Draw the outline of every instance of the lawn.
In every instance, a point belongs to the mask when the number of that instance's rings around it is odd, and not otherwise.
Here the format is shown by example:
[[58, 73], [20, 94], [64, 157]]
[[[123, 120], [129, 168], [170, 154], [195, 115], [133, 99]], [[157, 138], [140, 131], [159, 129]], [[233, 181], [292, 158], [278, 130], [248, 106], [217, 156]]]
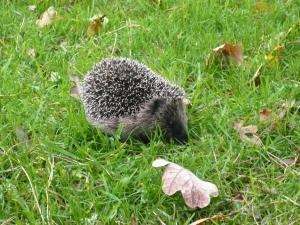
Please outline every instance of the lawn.
[[[0, 10], [0, 188], [0, 224], [136, 224], [188, 224], [198, 219], [220, 214], [229, 216], [222, 222], [212, 222], [216, 224], [300, 224], [300, 173], [299, 160], [288, 164], [300, 155], [300, 113], [293, 106], [288, 109], [284, 118], [279, 118], [283, 103], [300, 101], [300, 55], [299, 0], [275, 0], [265, 4], [250, 0], [240, 1], [222, 0], [180, 1], [170, 0], [104, 1], [48, 0], [40, 1], [2, 0]], [[137, 59], [165, 77], [185, 89], [191, 102], [188, 107], [189, 141], [185, 146], [165, 142], [156, 134], [148, 145], [131, 138], [123, 144], [117, 137], [108, 137], [87, 123], [81, 104], [69, 94], [71, 84], [66, 76], [69, 69], [81, 78], [101, 59], [118, 55]], [[167, 197], [162, 191], [162, 171], [151, 167], [152, 161], [159, 157], [166, 159], [184, 166], [203, 179], [215, 183], [219, 189], [220, 195], [212, 200], [208, 207], [201, 209], [191, 209], [186, 206], [180, 193]], [[217, 62], [206, 62], [213, 49], [224, 43], [238, 44], [243, 47], [244, 61], [240, 67], [232, 63], [226, 67]], [[260, 146], [242, 141], [233, 124], [243, 119], [246, 125], [254, 125], [258, 127], [257, 135], [264, 144]], [[100, 13], [105, 14], [109, 21], [95, 36], [88, 36], [89, 18]], [[51, 25], [41, 28], [36, 25], [36, 21], [52, 5], [57, 11], [58, 15]], [[275, 115], [276, 122], [260, 122], [259, 111], [269, 108]], [[259, 85], [255, 86], [249, 82], [261, 64]], [[38, 6], [33, 12], [27, 8], [32, 4]]]

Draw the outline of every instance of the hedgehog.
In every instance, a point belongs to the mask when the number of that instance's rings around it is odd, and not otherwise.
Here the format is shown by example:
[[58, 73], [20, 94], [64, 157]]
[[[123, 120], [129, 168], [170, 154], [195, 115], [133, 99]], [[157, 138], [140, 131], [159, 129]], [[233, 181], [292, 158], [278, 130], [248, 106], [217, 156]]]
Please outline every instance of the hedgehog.
[[138, 61], [126, 58], [109, 58], [101, 61], [86, 75], [82, 81], [74, 77], [69, 77], [76, 85], [70, 89], [70, 94], [80, 100], [83, 105], [85, 112], [87, 121], [93, 126], [112, 136], [119, 128], [121, 131], [121, 138], [124, 140], [132, 136], [145, 142], [149, 142], [151, 134], [159, 127], [166, 140], [174, 140], [181, 143], [186, 143], [188, 139], [187, 123], [186, 106], [189, 102], [183, 89], [171, 83], [158, 74], [154, 72], [146, 66]]

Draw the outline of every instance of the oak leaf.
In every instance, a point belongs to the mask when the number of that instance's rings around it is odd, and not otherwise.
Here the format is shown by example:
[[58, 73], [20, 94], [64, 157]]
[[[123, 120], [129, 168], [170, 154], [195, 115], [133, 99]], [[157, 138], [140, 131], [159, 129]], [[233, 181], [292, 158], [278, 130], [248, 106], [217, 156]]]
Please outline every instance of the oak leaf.
[[181, 191], [182, 195], [187, 206], [191, 208], [197, 208], [195, 207], [204, 208], [210, 204], [210, 198], [218, 196], [219, 194], [217, 187], [212, 183], [201, 180], [190, 171], [176, 164], [163, 159], [157, 158], [152, 164], [153, 167], [166, 167], [162, 178], [163, 184], [162, 188], [164, 193], [170, 196], [174, 194], [178, 191]]

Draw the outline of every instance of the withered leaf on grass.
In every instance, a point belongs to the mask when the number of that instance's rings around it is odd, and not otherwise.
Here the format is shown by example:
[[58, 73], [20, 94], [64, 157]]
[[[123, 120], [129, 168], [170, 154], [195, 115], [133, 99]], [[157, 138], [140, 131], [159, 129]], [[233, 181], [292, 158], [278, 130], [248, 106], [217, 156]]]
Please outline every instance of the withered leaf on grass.
[[242, 64], [243, 60], [243, 53], [242, 48], [240, 45], [236, 44], [237, 45], [225, 43], [213, 49], [214, 55], [214, 59], [218, 59], [221, 57], [225, 57], [225, 59], [230, 59], [239, 66]]
[[57, 12], [53, 6], [49, 7], [41, 16], [40, 19], [37, 20], [36, 23], [40, 28], [42, 28], [51, 24], [56, 16], [57, 16]]
[[90, 37], [92, 37], [98, 34], [98, 32], [102, 30], [108, 22], [108, 17], [107, 19], [106, 15], [100, 15], [102, 14], [94, 16], [90, 19], [90, 24], [87, 30], [87, 35]]
[[244, 121], [242, 120], [234, 124], [233, 128], [239, 133], [240, 137], [243, 142], [253, 144], [258, 146], [262, 146], [263, 144], [259, 137], [256, 135], [257, 131], [257, 127], [254, 125], [242, 126], [244, 125]]
[[170, 196], [176, 193], [177, 191], [181, 191], [182, 195], [187, 206], [193, 208], [200, 207], [198, 208], [203, 208], [209, 205], [211, 196], [214, 197], [218, 196], [219, 193], [217, 187], [213, 184], [209, 182], [203, 181], [201, 180], [188, 170], [176, 164], [163, 159], [157, 158], [152, 164], [153, 167], [164, 167], [165, 169], [162, 179], [163, 183], [163, 187], [162, 188], [164, 193]]
[[289, 159], [281, 160], [288, 166], [293, 165], [300, 164], [300, 157], [298, 157], [294, 159]]
[[223, 221], [228, 217], [222, 214], [218, 214], [220, 215], [216, 215], [209, 217], [197, 220], [190, 224], [188, 225], [202, 225], [209, 221], [213, 221], [217, 222], [219, 221]]
[[259, 112], [259, 121], [262, 122], [266, 122], [270, 124], [269, 127], [270, 130], [275, 130], [279, 128], [280, 124], [276, 119], [276, 114], [272, 112], [273, 111], [267, 108], [263, 109]]
[[274, 120], [274, 116], [275, 116], [273, 112], [271, 112], [273, 111], [267, 108], [264, 109], [262, 109], [259, 113], [259, 118], [260, 122], [269, 121], [270, 121]]
[[133, 216], [132, 216], [130, 221], [131, 223], [131, 225], [138, 225], [136, 218]]
[[272, 9], [272, 5], [269, 3], [264, 2], [260, 1], [262, 2], [256, 2], [254, 6], [255, 11], [258, 12], [263, 12], [268, 11]]

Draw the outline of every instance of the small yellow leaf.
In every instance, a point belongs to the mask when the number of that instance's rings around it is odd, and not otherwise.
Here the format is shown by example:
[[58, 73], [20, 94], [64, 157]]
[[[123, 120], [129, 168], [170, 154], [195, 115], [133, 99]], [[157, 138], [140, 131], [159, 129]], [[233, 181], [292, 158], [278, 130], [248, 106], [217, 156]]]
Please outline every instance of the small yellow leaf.
[[282, 51], [284, 49], [284, 45], [277, 45], [274, 50], [275, 51]]
[[271, 54], [273, 53], [269, 53], [265, 55], [265, 59], [268, 61], [272, 61], [275, 57]]

